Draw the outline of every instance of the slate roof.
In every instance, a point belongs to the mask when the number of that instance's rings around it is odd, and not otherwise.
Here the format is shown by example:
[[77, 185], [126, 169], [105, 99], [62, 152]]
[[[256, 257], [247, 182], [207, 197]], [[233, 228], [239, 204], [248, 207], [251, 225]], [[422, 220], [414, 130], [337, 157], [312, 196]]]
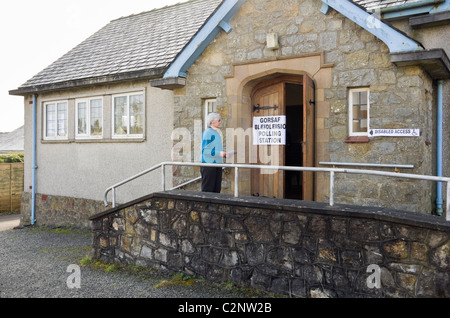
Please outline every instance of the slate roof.
[[[22, 85], [17, 89], [9, 92], [13, 95], [23, 95], [37, 92], [138, 78], [157, 78], [163, 75], [165, 71], [223, 1], [224, 0], [190, 0], [190, 1], [114, 20]], [[352, 1], [370, 12], [374, 9], [420, 1], [421, 0], [354, 0]]]
[[24, 149], [24, 126], [23, 126], [11, 132], [7, 133], [0, 133], [0, 153], [4, 152], [5, 153], [9, 151], [23, 151]]
[[363, 7], [368, 11], [370, 12], [374, 9], [379, 9], [391, 6], [396, 6], [414, 2], [422, 1], [420, 0], [354, 0], [352, 1]]
[[98, 83], [138, 77], [156, 77], [161, 75], [220, 5], [223, 0], [193, 0], [114, 20], [22, 85], [16, 90], [10, 92], [10, 94], [17, 95], [45, 90]]

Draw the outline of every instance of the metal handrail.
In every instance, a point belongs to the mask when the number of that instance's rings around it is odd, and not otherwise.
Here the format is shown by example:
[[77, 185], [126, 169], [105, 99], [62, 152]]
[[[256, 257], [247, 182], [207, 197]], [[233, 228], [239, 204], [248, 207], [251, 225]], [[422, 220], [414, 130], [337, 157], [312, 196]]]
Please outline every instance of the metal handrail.
[[195, 178], [179, 185], [170, 189], [171, 190], [175, 190], [183, 187], [193, 183], [202, 179], [201, 177], [196, 177], [198, 178]]
[[387, 164], [367, 163], [357, 163], [337, 162], [319, 162], [319, 165], [323, 165], [342, 166], [365, 167], [384, 168], [396, 168], [409, 169], [413, 169], [415, 165], [397, 164]]
[[112, 206], [115, 207], [116, 203], [116, 188], [117, 188], [142, 176], [160, 168], [162, 169], [162, 191], [166, 191], [165, 170], [165, 166], [184, 166], [207, 167], [235, 168], [235, 181], [234, 196], [239, 198], [239, 169], [267, 169], [274, 170], [297, 171], [322, 172], [326, 172], [330, 173], [330, 184], [329, 205], [334, 207], [334, 196], [335, 174], [338, 173], [364, 174], [400, 178], [422, 180], [440, 182], [447, 182], [447, 198], [446, 202], [447, 214], [446, 220], [450, 222], [450, 178], [415, 174], [407, 174], [395, 172], [388, 172], [373, 170], [334, 168], [306, 167], [282, 166], [256, 165], [244, 164], [213, 164], [203, 163], [181, 162], [163, 162], [126, 179], [106, 189], [104, 195], [104, 202], [105, 206], [108, 206], [107, 196], [110, 191], [112, 191]]

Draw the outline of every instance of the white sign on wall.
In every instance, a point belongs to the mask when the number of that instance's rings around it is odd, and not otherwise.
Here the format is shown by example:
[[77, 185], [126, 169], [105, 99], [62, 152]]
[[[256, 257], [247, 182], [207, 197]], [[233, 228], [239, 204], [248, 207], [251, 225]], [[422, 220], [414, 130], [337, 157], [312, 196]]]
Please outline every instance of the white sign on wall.
[[286, 116], [263, 116], [261, 117], [254, 117], [253, 122], [253, 145], [286, 145]]
[[420, 129], [370, 129], [369, 132], [369, 137], [377, 137], [381, 136], [394, 137], [416, 137], [420, 136]]

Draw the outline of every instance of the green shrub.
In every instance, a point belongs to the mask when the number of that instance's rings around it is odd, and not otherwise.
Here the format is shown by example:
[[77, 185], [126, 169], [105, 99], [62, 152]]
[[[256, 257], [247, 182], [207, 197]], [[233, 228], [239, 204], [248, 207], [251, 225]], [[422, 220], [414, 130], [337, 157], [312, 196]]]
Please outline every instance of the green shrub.
[[24, 155], [22, 154], [6, 154], [4, 155], [0, 155], [0, 163], [17, 163], [24, 162]]

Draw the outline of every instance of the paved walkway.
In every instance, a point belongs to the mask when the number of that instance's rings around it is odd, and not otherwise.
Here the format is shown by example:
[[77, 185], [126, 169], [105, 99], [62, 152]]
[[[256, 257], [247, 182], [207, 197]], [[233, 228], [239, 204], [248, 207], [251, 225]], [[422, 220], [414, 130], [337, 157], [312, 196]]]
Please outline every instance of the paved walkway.
[[[186, 311], [187, 303], [191, 304], [194, 300], [185, 300], [193, 298], [204, 298], [196, 302], [203, 305], [213, 302], [204, 299], [217, 299], [214, 303], [218, 309], [214, 311], [220, 314], [223, 304], [228, 303], [224, 309], [229, 310], [234, 309], [231, 304], [240, 300], [219, 300], [223, 298], [261, 298], [265, 296], [253, 291], [220, 284], [212, 283], [202, 279], [191, 280], [186, 283], [179, 280], [175, 280], [173, 275], [167, 275], [151, 270], [147, 271], [131, 266], [121, 268], [107, 267], [96, 264], [82, 265], [82, 259], [86, 260], [91, 253], [92, 233], [86, 229], [34, 227], [29, 226], [24, 228], [0, 231], [0, 303], [4, 305], [4, 298], [159, 298], [154, 303], [147, 305], [152, 310], [163, 309], [166, 315], [171, 316], [171, 312], [177, 313], [180, 306]], [[277, 310], [279, 316], [283, 306], [278, 306], [276, 310], [275, 303], [270, 309], [273, 314]], [[271, 306], [273, 298], [266, 300], [254, 300], [259, 303], [266, 302]], [[117, 310], [120, 306], [116, 303], [109, 308]], [[169, 304], [164, 299], [174, 299]], [[105, 307], [100, 305], [103, 316]]]
[[20, 214], [12, 214], [10, 215], [0, 215], [0, 231], [2, 231], [12, 229], [15, 227], [19, 226], [20, 222]]

